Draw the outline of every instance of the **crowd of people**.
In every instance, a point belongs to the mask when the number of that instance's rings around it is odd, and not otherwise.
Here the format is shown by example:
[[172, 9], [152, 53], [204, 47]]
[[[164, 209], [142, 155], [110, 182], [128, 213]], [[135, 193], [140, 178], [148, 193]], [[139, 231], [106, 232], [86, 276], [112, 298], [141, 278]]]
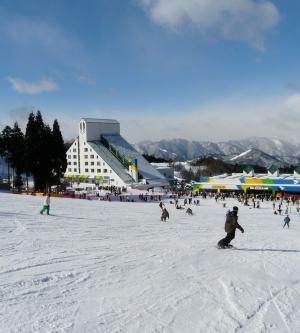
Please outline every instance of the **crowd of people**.
[[[292, 210], [292, 206], [296, 208], [296, 212], [300, 212], [299, 203], [299, 199], [295, 196], [281, 197], [276, 197], [270, 194], [252, 194], [232, 192], [222, 193], [216, 193], [203, 191], [199, 192], [191, 192], [165, 193], [164, 195], [151, 193], [141, 193], [137, 196], [140, 201], [159, 201], [159, 205], [161, 213], [161, 221], [165, 222], [170, 219], [170, 215], [162, 198], [169, 199], [169, 204], [174, 205], [176, 209], [185, 210], [188, 215], [193, 215], [193, 211], [190, 205], [200, 205], [200, 198], [204, 200], [208, 198], [214, 198], [216, 203], [221, 202], [224, 208], [226, 207], [226, 199], [228, 198], [235, 199], [240, 205], [249, 206], [250, 209], [260, 209], [260, 203], [265, 201], [272, 202], [273, 213], [276, 215], [284, 215], [283, 228], [290, 227], [290, 214]], [[244, 229], [238, 222], [238, 206], [233, 206], [232, 210], [227, 211], [225, 219], [225, 228], [226, 236], [217, 243], [219, 248], [228, 248], [232, 247], [230, 243], [235, 237], [235, 232], [237, 228], [244, 234]], [[50, 213], [50, 193], [44, 195], [45, 196], [40, 214], [46, 213], [48, 216]], [[130, 200], [128, 195], [122, 195], [118, 194], [120, 202], [124, 201], [129, 202], [134, 200]], [[110, 195], [107, 193], [107, 199], [110, 200]], [[113, 194], [117, 197], [117, 192]], [[180, 202], [182, 199], [182, 205]]]
[[[180, 200], [181, 195], [176, 195], [173, 203], [172, 199], [169, 203], [174, 205], [176, 209], [185, 209], [188, 215], [194, 215], [191, 206], [192, 204], [196, 205], [200, 205], [200, 198], [205, 200], [207, 198], [214, 199], [216, 203], [221, 202], [223, 207], [226, 208], [226, 199], [228, 198], [235, 199], [240, 205], [247, 206], [251, 209], [260, 209], [261, 205], [264, 201], [272, 203], [273, 211], [274, 214], [284, 215], [283, 224], [281, 226], [289, 228], [291, 219], [290, 215], [293, 206], [295, 211], [300, 213], [299, 204], [299, 198], [293, 195], [284, 197], [284, 196], [277, 197], [270, 194], [252, 194], [232, 192], [222, 193], [216, 193], [203, 191], [194, 193], [192, 192], [185, 194], [181, 201]], [[225, 217], [225, 228], [226, 236], [218, 242], [217, 246], [222, 249], [233, 247], [230, 243], [235, 237], [235, 233], [237, 228], [244, 234], [244, 229], [238, 222], [238, 206], [233, 206], [232, 210], [228, 210]], [[170, 218], [170, 215], [166, 208], [164, 203], [162, 201], [158, 204], [161, 210], [161, 221], [165, 221]], [[174, 198], [173, 194], [172, 198]]]

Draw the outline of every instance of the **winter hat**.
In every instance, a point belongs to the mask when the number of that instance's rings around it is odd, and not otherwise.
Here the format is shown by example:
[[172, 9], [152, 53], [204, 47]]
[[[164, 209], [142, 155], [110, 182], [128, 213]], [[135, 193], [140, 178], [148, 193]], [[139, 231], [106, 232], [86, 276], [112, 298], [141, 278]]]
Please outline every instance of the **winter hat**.
[[234, 206], [233, 209], [233, 211], [238, 211], [238, 207], [236, 206]]

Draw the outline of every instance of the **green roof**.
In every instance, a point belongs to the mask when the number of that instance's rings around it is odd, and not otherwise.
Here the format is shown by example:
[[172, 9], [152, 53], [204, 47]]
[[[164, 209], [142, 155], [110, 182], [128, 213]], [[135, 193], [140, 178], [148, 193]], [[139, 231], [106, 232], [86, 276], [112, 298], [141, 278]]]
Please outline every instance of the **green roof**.
[[300, 165], [299, 165], [295, 167], [294, 171], [299, 174], [300, 174]]
[[273, 165], [272, 164], [268, 170], [271, 174], [273, 174], [279, 170], [277, 166]]
[[243, 171], [247, 173], [249, 173], [253, 171], [254, 170], [252, 166], [248, 165], [244, 167]]

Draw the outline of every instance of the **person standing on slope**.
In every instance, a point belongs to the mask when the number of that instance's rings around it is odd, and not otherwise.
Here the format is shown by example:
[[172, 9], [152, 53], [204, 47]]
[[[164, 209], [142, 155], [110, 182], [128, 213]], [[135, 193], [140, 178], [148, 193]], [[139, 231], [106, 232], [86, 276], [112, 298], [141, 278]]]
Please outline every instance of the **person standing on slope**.
[[219, 241], [218, 243], [218, 247], [221, 248], [225, 248], [232, 247], [230, 243], [235, 237], [235, 233], [236, 229], [238, 229], [243, 233], [244, 233], [244, 229], [238, 224], [238, 217], [237, 213], [238, 211], [238, 207], [234, 206], [232, 211], [229, 211], [226, 215], [225, 227], [225, 231], [227, 234], [227, 236]]
[[284, 218], [284, 219], [283, 223], [284, 221], [283, 228], [287, 225], [288, 229], [289, 227], [290, 219], [288, 215]]
[[48, 216], [49, 215], [50, 209], [50, 194], [47, 194], [45, 199], [44, 200], [44, 204], [42, 210], [41, 209], [40, 214], [43, 214], [45, 210]]
[[164, 206], [163, 202], [161, 201], [160, 200], [159, 206], [161, 210], [161, 212], [163, 212]]

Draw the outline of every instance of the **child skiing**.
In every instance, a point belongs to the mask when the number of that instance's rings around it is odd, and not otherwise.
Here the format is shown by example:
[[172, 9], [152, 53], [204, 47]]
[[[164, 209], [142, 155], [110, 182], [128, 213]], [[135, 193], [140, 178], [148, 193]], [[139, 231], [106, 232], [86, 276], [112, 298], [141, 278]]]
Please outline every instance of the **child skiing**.
[[239, 225], [237, 221], [238, 219], [237, 213], [238, 211], [238, 207], [234, 206], [232, 211], [229, 211], [226, 215], [225, 227], [225, 231], [227, 234], [227, 236], [219, 241], [218, 243], [218, 247], [223, 249], [232, 247], [233, 246], [229, 244], [235, 237], [235, 232], [237, 228], [243, 233], [244, 233], [244, 229]]
[[283, 228], [285, 228], [286, 224], [289, 229], [289, 227], [290, 219], [288, 215], [284, 218], [284, 219], [283, 223], [284, 221]]
[[42, 210], [41, 209], [40, 214], [43, 214], [45, 210], [48, 216], [49, 215], [50, 209], [50, 194], [47, 194], [45, 199], [44, 200], [44, 204]]

